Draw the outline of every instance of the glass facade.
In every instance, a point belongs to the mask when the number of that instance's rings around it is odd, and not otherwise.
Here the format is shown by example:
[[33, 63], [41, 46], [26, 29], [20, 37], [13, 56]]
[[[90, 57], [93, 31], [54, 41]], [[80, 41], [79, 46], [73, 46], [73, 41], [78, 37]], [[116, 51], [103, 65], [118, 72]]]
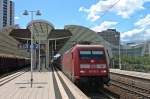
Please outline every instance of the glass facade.
[[13, 25], [13, 6], [14, 8], [13, 3], [14, 2], [10, 1], [10, 23], [9, 21], [10, 25]]
[[9, 0], [4, 0], [0, 1], [0, 10], [1, 8], [0, 13], [0, 22], [1, 20], [0, 24], [0, 28], [6, 27], [7, 26], [14, 25], [14, 2]]
[[8, 5], [7, 0], [3, 0], [3, 26], [4, 28], [7, 24], [7, 14], [8, 16], [7, 11], [7, 7]]

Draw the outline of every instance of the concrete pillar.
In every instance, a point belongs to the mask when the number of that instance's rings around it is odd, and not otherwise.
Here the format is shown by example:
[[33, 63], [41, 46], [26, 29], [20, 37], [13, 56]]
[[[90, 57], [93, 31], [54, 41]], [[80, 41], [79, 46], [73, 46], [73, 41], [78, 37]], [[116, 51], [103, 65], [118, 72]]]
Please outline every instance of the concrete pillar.
[[40, 46], [40, 39], [39, 39], [38, 52], [38, 70], [42, 69], [41, 68], [41, 59]]
[[49, 65], [49, 41], [48, 39], [46, 46], [46, 66], [48, 69]]
[[150, 57], [150, 42], [148, 42], [148, 50], [149, 52], [148, 53]]
[[54, 53], [53, 46], [54, 48], [53, 42], [52, 40], [52, 46], [51, 51], [52, 49], [51, 55], [51, 59], [53, 59]]

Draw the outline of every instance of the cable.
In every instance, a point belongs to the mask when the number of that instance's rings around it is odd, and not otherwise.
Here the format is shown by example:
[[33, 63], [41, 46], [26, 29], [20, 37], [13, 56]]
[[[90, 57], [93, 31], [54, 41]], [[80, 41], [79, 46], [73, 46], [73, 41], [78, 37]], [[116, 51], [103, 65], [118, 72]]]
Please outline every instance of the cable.
[[106, 10], [105, 11], [102, 15], [101, 18], [107, 14], [105, 13], [108, 13], [110, 9], [111, 9], [117, 4], [121, 1], [119, 0], [117, 1]]

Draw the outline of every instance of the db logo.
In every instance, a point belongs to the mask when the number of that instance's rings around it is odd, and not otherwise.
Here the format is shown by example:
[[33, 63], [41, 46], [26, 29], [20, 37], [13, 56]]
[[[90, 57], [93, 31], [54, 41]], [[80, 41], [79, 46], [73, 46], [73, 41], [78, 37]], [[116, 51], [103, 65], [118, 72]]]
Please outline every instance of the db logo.
[[94, 60], [90, 60], [91, 64], [92, 63], [96, 62]]

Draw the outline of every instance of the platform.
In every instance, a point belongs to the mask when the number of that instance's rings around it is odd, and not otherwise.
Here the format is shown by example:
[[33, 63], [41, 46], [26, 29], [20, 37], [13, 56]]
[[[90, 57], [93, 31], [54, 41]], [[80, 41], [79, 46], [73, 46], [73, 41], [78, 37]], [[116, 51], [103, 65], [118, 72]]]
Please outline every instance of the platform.
[[137, 72], [133, 71], [128, 71], [117, 69], [110, 69], [110, 72], [113, 73], [121, 74], [129, 76], [138, 77], [136, 78], [141, 78], [145, 79], [150, 80], [150, 73]]
[[30, 72], [26, 72], [26, 73], [13, 80], [6, 84], [0, 87], [0, 99], [55, 99], [55, 94], [53, 85], [52, 72], [35, 72], [33, 73], [34, 79], [33, 84], [33, 88], [30, 87]]
[[61, 71], [57, 70], [57, 71], [49, 69], [50, 70], [45, 70], [47, 69], [43, 70], [41, 71], [43, 72], [35, 71], [33, 73], [33, 85], [31, 89], [31, 85], [30, 80], [31, 74], [30, 72], [26, 72], [20, 76], [1, 86], [0, 87], [0, 99], [88, 99], [88, 97], [80, 91], [80, 89], [75, 86]]

